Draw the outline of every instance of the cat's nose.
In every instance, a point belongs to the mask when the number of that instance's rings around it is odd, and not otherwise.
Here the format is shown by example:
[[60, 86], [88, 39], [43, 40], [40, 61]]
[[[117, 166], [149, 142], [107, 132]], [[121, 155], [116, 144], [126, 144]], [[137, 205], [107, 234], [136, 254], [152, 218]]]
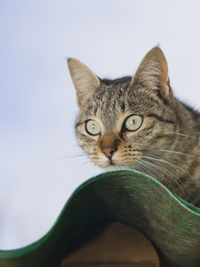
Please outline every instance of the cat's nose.
[[102, 147], [101, 149], [103, 153], [104, 153], [107, 158], [111, 159], [114, 153], [117, 149], [118, 148], [112, 147]]

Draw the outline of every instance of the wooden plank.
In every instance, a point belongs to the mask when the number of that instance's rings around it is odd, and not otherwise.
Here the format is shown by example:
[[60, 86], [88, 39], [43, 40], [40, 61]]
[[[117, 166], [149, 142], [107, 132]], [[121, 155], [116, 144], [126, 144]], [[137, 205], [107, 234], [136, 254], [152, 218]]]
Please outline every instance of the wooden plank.
[[159, 258], [156, 251], [150, 241], [140, 232], [125, 225], [117, 223], [111, 223], [106, 225], [101, 232], [88, 240], [84, 243], [78, 248], [70, 253], [62, 262], [61, 267], [73, 267], [77, 266], [88, 267], [96, 266], [101, 267], [119, 267], [158, 267], [160, 266], [159, 262]]

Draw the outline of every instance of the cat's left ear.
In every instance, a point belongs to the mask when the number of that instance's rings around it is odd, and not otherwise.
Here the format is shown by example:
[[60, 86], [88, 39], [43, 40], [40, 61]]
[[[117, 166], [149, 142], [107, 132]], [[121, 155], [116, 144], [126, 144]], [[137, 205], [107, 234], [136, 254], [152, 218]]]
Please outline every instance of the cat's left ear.
[[157, 91], [160, 96], [166, 99], [169, 96], [170, 90], [168, 74], [168, 68], [166, 59], [162, 51], [159, 47], [155, 47], [148, 52], [145, 57], [144, 57], [131, 81], [131, 85], [132, 84], [139, 82], [140, 83], [146, 88], [152, 89]]
[[76, 90], [78, 103], [79, 107], [83, 106], [84, 102], [91, 96], [98, 87], [100, 87], [100, 81], [98, 77], [86, 66], [81, 62], [78, 60], [73, 58], [69, 58], [67, 62], [68, 62], [68, 66], [71, 76], [74, 85]]

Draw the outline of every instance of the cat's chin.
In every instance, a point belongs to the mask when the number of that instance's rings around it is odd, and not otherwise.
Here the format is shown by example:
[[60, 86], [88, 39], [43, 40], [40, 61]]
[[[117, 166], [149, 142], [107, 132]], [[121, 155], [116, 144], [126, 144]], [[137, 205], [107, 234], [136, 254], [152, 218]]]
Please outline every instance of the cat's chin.
[[124, 168], [120, 166], [115, 164], [107, 164], [103, 165], [95, 164], [97, 166], [103, 169], [105, 169], [109, 171], [112, 170], [113, 170]]
[[109, 171], [122, 169], [124, 167], [122, 167], [115, 165], [111, 165], [107, 167], [105, 167], [107, 168], [105, 169]]
[[129, 168], [129, 169], [133, 167], [129, 166], [126, 166], [120, 165], [112, 164], [108, 166], [105, 168], [109, 171], [114, 170], [125, 169]]
[[124, 168], [128, 168], [128, 167], [117, 165], [119, 164], [110, 163], [106, 162], [103, 164], [99, 164], [95, 162], [94, 164], [98, 167], [104, 169], [108, 170], [108, 171], [120, 169]]
[[102, 161], [93, 161], [94, 164], [99, 167], [105, 169], [109, 171], [109, 170], [130, 169], [130, 168], [132, 169], [134, 165], [134, 163], [129, 164], [126, 162], [115, 160], [107, 160], [109, 159]]

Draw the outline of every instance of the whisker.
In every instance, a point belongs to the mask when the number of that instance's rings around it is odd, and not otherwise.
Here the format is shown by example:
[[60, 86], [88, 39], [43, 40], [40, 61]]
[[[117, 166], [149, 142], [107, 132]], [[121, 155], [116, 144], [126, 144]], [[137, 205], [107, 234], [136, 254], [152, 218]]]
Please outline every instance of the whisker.
[[151, 153], [151, 151], [160, 152], [172, 153], [177, 154], [183, 155], [189, 157], [191, 156], [193, 159], [197, 159], [198, 160], [197, 156], [196, 158], [195, 155], [182, 152], [178, 151], [171, 150], [157, 149], [155, 150], [149, 150]]
[[[175, 176], [167, 170], [165, 169], [165, 170], [159, 166], [153, 163], [143, 159], [141, 159], [140, 162], [136, 162], [140, 165], [141, 165], [146, 172], [146, 168], [147, 170], [147, 174], [148, 174], [158, 180], [159, 180], [159, 177], [161, 181], [160, 173], [164, 173], [167, 178], [169, 178], [169, 174], [170, 176], [180, 189], [182, 191], [181, 185], [178, 182]], [[171, 184], [169, 180], [167, 179], [165, 179], [165, 184], [169, 185], [167, 186], [170, 187], [171, 187]], [[167, 176], [166, 172], [166, 170], [168, 174]], [[146, 165], [150, 165], [150, 167], [148, 166]], [[150, 171], [150, 172], [148, 171], [149, 169]], [[141, 163], [143, 162], [144, 164]]]
[[90, 153], [88, 154], [84, 154], [74, 155], [70, 155], [58, 157], [56, 157], [52, 159], [50, 159], [40, 164], [39, 163], [39, 167], [41, 167], [46, 166], [46, 165], [56, 161], [62, 160], [66, 160], [76, 158], [84, 158], [82, 157], [88, 158], [88, 156], [96, 154], [94, 153]]
[[[183, 185], [181, 184], [174, 174], [167, 169], [159, 168], [161, 167], [153, 163], [148, 161], [149, 160], [142, 160], [148, 164], [150, 164], [154, 169], [158, 169], [157, 170], [165, 175], [167, 179], [164, 180], [165, 184], [167, 184], [169, 188], [172, 186], [171, 182], [169, 180], [170, 177], [173, 181], [182, 192], [185, 192]], [[159, 176], [159, 175], [158, 173], [158, 177], [153, 177], [157, 179]]]
[[80, 165], [83, 166], [89, 163], [91, 161], [89, 160], [88, 160], [84, 162]]
[[[157, 179], [158, 172], [154, 166], [153, 167], [152, 165], [153, 169], [146, 165], [146, 163], [148, 163], [150, 162], [140, 159], [140, 161], [136, 163], [145, 169], [146, 172], [146, 169], [151, 171], [150, 172], [149, 174], [148, 172], [149, 175], [154, 176], [154, 174], [157, 176], [153, 178]], [[151, 172], [155, 173], [152, 175]]]
[[73, 155], [65, 157], [62, 158], [62, 157], [56, 159], [62, 159], [75, 158], [83, 157], [87, 157], [91, 155], [94, 155], [96, 153], [91, 153], [87, 154], [83, 154], [77, 155]]
[[189, 135], [178, 132], [168, 132], [166, 133], [177, 135], [188, 138], [188, 137], [191, 138], [197, 139], [200, 140], [200, 137], [194, 136]]
[[149, 155], [145, 156], [147, 155], [142, 156], [148, 159], [158, 161], [162, 163], [165, 163], [173, 167], [174, 168], [178, 169], [179, 170], [187, 175], [191, 178], [193, 179], [193, 177], [188, 173], [184, 170], [180, 168], [180, 167], [169, 162], [161, 158], [162, 159], [158, 158], [157, 158], [151, 155]]
[[[164, 172], [163, 171], [160, 167], [160, 166], [157, 165], [153, 163], [143, 159], [140, 160], [150, 165], [155, 169], [153, 170], [157, 170], [156, 171], [159, 176], [159, 172], [158, 171]], [[156, 177], [155, 176], [155, 178], [156, 178]]]

